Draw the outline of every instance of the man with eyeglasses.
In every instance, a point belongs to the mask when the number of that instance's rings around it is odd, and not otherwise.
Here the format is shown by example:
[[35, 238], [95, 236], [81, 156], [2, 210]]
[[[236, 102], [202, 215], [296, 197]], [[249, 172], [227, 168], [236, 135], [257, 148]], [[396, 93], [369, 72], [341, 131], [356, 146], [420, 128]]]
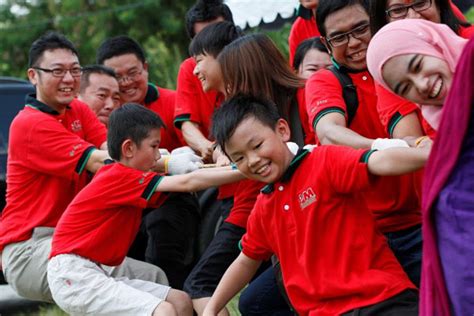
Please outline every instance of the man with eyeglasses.
[[[88, 172], [94, 173], [103, 165], [103, 161], [109, 157], [106, 148], [106, 131], [104, 125], [99, 122], [93, 112], [83, 103], [75, 99], [79, 89], [82, 70], [79, 63], [78, 54], [73, 44], [59, 33], [50, 32], [37, 39], [30, 47], [28, 76], [30, 81], [36, 88], [36, 94], [27, 96], [25, 108], [15, 117], [10, 128], [9, 151], [7, 166], [7, 187], [6, 206], [2, 213], [0, 224], [0, 248], [3, 272], [7, 281], [18, 294], [29, 299], [53, 302], [46, 276], [46, 269], [54, 228], [68, 204], [89, 179]], [[150, 280], [166, 280], [161, 270], [151, 265], [141, 265], [142, 276]], [[114, 270], [117, 276], [137, 276], [126, 273], [131, 271], [140, 272], [124, 263], [122, 267]]]
[[[374, 81], [367, 69], [366, 52], [371, 36], [367, 0], [321, 0], [316, 13], [316, 20], [324, 43], [332, 58], [334, 71], [349, 77], [352, 82], [351, 86], [342, 87], [335, 74], [329, 70], [319, 70], [306, 82], [306, 101], [308, 114], [317, 138], [321, 144], [335, 144], [358, 148], [371, 148], [375, 150], [381, 150], [393, 147], [409, 147], [405, 140], [391, 139], [380, 122], [376, 107], [377, 103]], [[419, 286], [421, 261], [421, 226], [420, 206], [413, 173], [402, 176], [385, 178], [377, 180], [369, 191], [363, 194], [376, 219], [377, 226], [386, 236], [390, 246], [401, 265], [415, 284]], [[344, 98], [343, 89], [353, 89], [356, 93], [358, 105], [348, 104]]]
[[[184, 281], [194, 264], [194, 251], [199, 220], [198, 205], [196, 197], [189, 193], [172, 193], [161, 207], [144, 214], [141, 234], [136, 240], [129, 254], [138, 259], [143, 259], [147, 262], [157, 265], [164, 270], [172, 287], [178, 289], [182, 289]], [[175, 91], [162, 88], [148, 82], [148, 65], [143, 48], [133, 39], [124, 35], [106, 39], [100, 46], [97, 52], [96, 59], [97, 63], [109, 67], [115, 71], [119, 85], [119, 90], [122, 103], [135, 102], [143, 105], [159, 115], [166, 127], [161, 129], [161, 138], [160, 147], [171, 151], [183, 145], [181, 138], [173, 123], [176, 97]], [[182, 164], [189, 164], [185, 160]]]

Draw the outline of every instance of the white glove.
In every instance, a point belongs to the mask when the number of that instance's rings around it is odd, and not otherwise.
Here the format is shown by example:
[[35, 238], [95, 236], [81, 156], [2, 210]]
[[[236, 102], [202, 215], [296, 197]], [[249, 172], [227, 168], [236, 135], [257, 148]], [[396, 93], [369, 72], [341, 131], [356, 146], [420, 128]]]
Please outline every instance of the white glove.
[[175, 148], [175, 149], [171, 151], [171, 155], [186, 153], [188, 153], [195, 154], [194, 150], [191, 147], [187, 146], [183, 146], [181, 147]]
[[374, 150], [382, 150], [390, 148], [407, 148], [409, 147], [408, 143], [404, 140], [400, 139], [378, 138], [377, 138], [372, 144], [371, 149]]
[[159, 151], [161, 156], [165, 156], [170, 155], [170, 152], [165, 148], [159, 148]]
[[193, 153], [182, 153], [180, 154], [171, 154], [165, 163], [165, 168], [168, 174], [173, 175], [183, 174], [191, 172], [197, 170], [202, 164], [202, 159], [198, 156]]
[[299, 147], [296, 143], [292, 142], [286, 142], [288, 148], [293, 155], [296, 155], [297, 151], [298, 151]]
[[312, 152], [315, 147], [316, 149], [317, 145], [315, 144], [308, 144], [304, 146], [303, 149], [308, 150], [306, 151]]

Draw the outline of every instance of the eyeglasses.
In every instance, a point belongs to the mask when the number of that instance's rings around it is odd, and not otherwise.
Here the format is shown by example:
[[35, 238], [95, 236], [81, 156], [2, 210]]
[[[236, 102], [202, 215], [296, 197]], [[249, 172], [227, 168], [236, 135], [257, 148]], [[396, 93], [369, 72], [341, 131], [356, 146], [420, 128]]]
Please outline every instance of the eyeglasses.
[[370, 23], [366, 23], [359, 26], [348, 32], [336, 35], [336, 36], [329, 38], [327, 38], [327, 42], [333, 47], [338, 47], [344, 45], [346, 45], [349, 41], [349, 35], [350, 35], [354, 38], [359, 39], [369, 34], [370, 32]]
[[80, 77], [82, 73], [82, 68], [80, 67], [76, 67], [68, 69], [64, 69], [60, 68], [49, 69], [37, 67], [31, 67], [34, 69], [42, 71], [47, 73], [51, 73], [54, 77], [64, 77], [68, 71], [73, 77]]
[[401, 4], [397, 4], [392, 6], [387, 10], [385, 11], [388, 16], [394, 19], [401, 19], [405, 18], [408, 14], [408, 10], [411, 8], [412, 9], [416, 12], [421, 12], [431, 7], [432, 1], [433, 0], [419, 0], [409, 4], [405, 5]]
[[124, 76], [116, 76], [118, 83], [122, 83], [126, 81], [136, 81], [143, 71], [143, 69], [139, 70], [135, 69], [130, 71]]

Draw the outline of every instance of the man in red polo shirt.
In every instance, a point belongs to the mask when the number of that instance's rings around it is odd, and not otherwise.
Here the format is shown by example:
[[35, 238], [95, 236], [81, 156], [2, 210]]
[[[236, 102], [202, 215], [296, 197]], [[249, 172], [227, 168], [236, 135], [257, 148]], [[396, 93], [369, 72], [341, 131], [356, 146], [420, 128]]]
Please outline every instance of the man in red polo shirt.
[[[178, 289], [182, 288], [184, 280], [192, 267], [194, 259], [194, 245], [198, 222], [198, 206], [196, 198], [191, 193], [172, 193], [161, 207], [148, 213], [144, 217], [144, 229], [148, 240], [145, 252], [144, 259], [162, 268], [167, 275], [171, 286]], [[96, 58], [98, 64], [102, 64], [113, 69], [117, 76], [122, 103], [133, 102], [143, 105], [158, 114], [164, 123], [166, 128], [161, 129], [161, 140], [160, 147], [171, 151], [183, 145], [180, 139], [179, 132], [174, 126], [175, 91], [159, 87], [148, 82], [148, 64], [145, 57], [145, 53], [141, 46], [133, 39], [127, 36], [118, 36], [104, 40], [98, 49]], [[135, 256], [141, 259], [144, 255], [137, 249]], [[135, 246], [141, 247], [139, 240]]]
[[[80, 80], [82, 71], [75, 46], [61, 34], [52, 32], [41, 36], [30, 47], [28, 77], [36, 89], [36, 94], [27, 96], [25, 108], [16, 116], [10, 128], [6, 204], [0, 223], [0, 253], [3, 249], [2, 265], [6, 280], [18, 294], [30, 299], [53, 302], [46, 277], [46, 266], [51, 246], [51, 239], [55, 226], [69, 203], [84, 186], [89, 178], [87, 172], [96, 172], [103, 164], [103, 160], [109, 157], [107, 151], [96, 149], [105, 147], [106, 133], [104, 125], [99, 122], [93, 112], [83, 103], [74, 99], [79, 90]], [[136, 261], [128, 261], [113, 273], [117, 276], [124, 275], [128, 272], [140, 272], [134, 268], [142, 268], [142, 277], [151, 281], [163, 280], [161, 270], [151, 265], [128, 265]], [[132, 277], [138, 275], [127, 274]]]
[[416, 170], [422, 167], [429, 155], [430, 141], [420, 146], [425, 148], [394, 148], [382, 151], [357, 149], [341, 146], [319, 146], [311, 152], [300, 150], [293, 156], [286, 144], [290, 137], [290, 129], [288, 123], [280, 117], [274, 103], [245, 96], [239, 96], [226, 101], [214, 116], [212, 131], [218, 143], [243, 174], [251, 179], [268, 183], [263, 189], [248, 220], [247, 231], [242, 240], [242, 252], [225, 273], [204, 312], [206, 316], [217, 315], [227, 302], [247, 284], [255, 273], [262, 261], [274, 254], [280, 259], [284, 285], [290, 300], [298, 315], [375, 315], [418, 315], [418, 301], [415, 287], [409, 280], [388, 246], [384, 237], [377, 228], [373, 217], [360, 193], [381, 175], [396, 175]]
[[[337, 144], [357, 148], [368, 148], [379, 149], [407, 144], [402, 140], [390, 139], [380, 122], [377, 111], [377, 99], [373, 79], [367, 70], [366, 61], [366, 49], [371, 38], [368, 12], [363, 0], [348, 2], [341, 0], [320, 0], [316, 15], [322, 40], [330, 52], [335, 66], [339, 71], [344, 72], [351, 78], [356, 90], [358, 99], [358, 109], [349, 123], [348, 106], [344, 101], [341, 83], [330, 70], [319, 70], [306, 82], [306, 100], [308, 114], [320, 144]], [[420, 206], [416, 188], [416, 176], [410, 175], [381, 179], [374, 183], [365, 195], [369, 206], [375, 216], [379, 229], [386, 234], [392, 249], [407, 273], [415, 284], [419, 286], [421, 257], [421, 221]]]

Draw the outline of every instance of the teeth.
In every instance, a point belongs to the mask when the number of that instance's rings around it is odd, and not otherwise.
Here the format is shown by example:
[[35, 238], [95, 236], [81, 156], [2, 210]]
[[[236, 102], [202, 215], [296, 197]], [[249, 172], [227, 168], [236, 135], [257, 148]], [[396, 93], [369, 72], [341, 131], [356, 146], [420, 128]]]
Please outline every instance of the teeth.
[[263, 173], [268, 167], [268, 165], [266, 165], [256, 170], [256, 173], [259, 174]]
[[441, 92], [441, 88], [443, 83], [440, 77], [435, 83], [433, 88], [429, 96], [431, 97], [429, 98], [436, 98], [439, 94]]
[[74, 90], [71, 88], [61, 88], [60, 91], [65, 92], [71, 92]]

